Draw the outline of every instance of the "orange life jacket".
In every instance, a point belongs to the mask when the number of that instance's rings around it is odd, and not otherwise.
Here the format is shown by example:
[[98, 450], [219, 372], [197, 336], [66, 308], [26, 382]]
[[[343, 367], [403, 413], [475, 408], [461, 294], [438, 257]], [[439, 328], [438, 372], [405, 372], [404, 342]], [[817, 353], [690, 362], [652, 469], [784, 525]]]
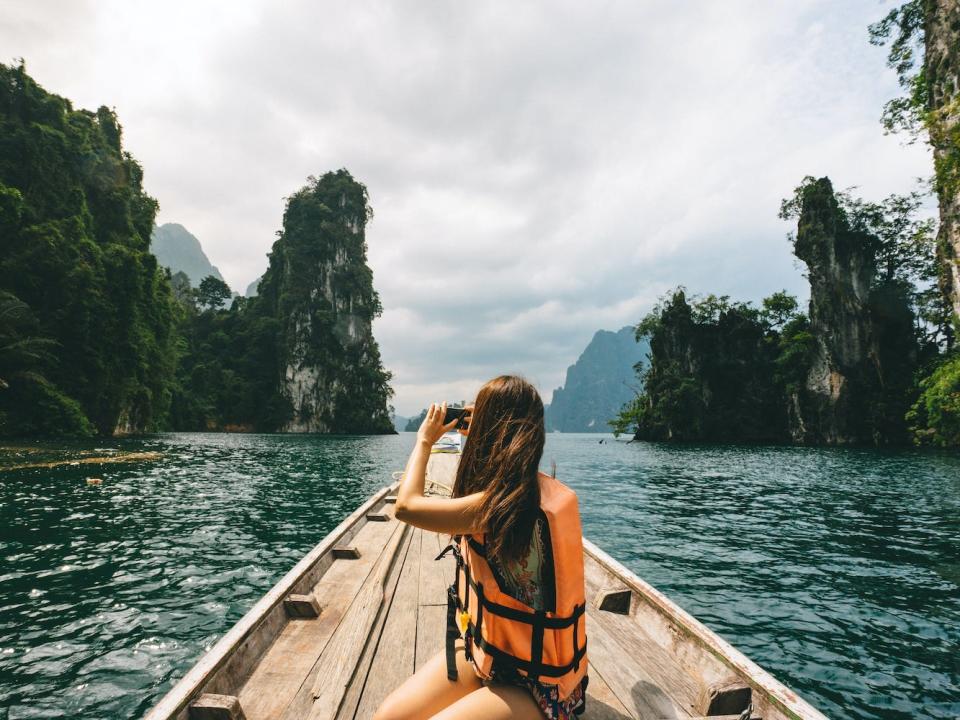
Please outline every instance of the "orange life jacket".
[[498, 667], [510, 667], [543, 683], [557, 685], [561, 698], [567, 698], [579, 684], [587, 672], [583, 553], [581, 526], [576, 494], [557, 479], [540, 472], [538, 476], [540, 487], [540, 511], [548, 535], [541, 571], [544, 610], [537, 610], [506, 593], [499, 585], [496, 574], [487, 561], [483, 535], [457, 535], [437, 559], [452, 551], [457, 561], [455, 580], [448, 590], [446, 654], [448, 676], [452, 681], [457, 678], [454, 642], [463, 636], [467, 658], [471, 659], [480, 677], [490, 679], [495, 661]]

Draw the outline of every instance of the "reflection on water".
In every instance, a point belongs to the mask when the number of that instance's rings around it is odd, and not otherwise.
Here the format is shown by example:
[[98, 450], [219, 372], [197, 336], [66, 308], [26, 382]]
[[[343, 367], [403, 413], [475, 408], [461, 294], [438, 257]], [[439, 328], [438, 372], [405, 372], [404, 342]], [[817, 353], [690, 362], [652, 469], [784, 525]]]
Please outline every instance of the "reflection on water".
[[[674, 446], [597, 442], [599, 435], [549, 435], [543, 468], [557, 461], [557, 474], [579, 491], [586, 535], [728, 639], [833, 718], [958, 717], [960, 703], [960, 458], [946, 454], [755, 447]], [[415, 435], [364, 437], [172, 434], [114, 443], [108, 449], [164, 452], [161, 462], [97, 469], [103, 485], [86, 485], [89, 468], [69, 467], [0, 473], [0, 720], [65, 717], [132, 718], [141, 716], [235, 621], [311, 547], [404, 464]]]

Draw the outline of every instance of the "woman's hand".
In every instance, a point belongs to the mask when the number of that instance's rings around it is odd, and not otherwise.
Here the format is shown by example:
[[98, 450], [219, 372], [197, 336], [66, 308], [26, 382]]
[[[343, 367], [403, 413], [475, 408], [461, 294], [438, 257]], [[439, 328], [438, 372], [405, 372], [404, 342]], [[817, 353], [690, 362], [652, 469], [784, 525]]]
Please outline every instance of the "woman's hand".
[[446, 414], [446, 404], [445, 400], [442, 404], [432, 403], [423, 422], [418, 431], [418, 440], [432, 445], [437, 442], [444, 433], [454, 429], [458, 421], [457, 419], [452, 420], [447, 425], [443, 424], [443, 420]]

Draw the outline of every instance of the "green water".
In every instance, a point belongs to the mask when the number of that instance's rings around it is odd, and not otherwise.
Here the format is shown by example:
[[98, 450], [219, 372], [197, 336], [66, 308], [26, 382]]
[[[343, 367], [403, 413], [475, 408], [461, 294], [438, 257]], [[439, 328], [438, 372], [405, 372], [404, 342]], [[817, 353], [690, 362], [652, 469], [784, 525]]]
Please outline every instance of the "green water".
[[[599, 445], [597, 435], [550, 435], [542, 468], [556, 460], [558, 475], [579, 491], [586, 535], [683, 606], [827, 714], [839, 718], [959, 717], [960, 703], [960, 456], [947, 454], [755, 447], [680, 447], [607, 441]], [[92, 472], [79, 467], [0, 473], [0, 720], [28, 718], [135, 718], [141, 716], [237, 619], [311, 547], [404, 463], [415, 435], [337, 438], [241, 435], [174, 434], [110, 444], [112, 448], [161, 451], [163, 461]], [[92, 473], [104, 478], [102, 486], [88, 486], [83, 479]]]

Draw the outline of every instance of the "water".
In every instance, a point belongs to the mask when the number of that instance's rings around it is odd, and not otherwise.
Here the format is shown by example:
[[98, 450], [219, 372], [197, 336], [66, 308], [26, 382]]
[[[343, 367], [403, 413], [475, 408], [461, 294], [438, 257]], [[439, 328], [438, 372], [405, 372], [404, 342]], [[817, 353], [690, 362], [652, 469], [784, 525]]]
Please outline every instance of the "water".
[[[960, 456], [946, 454], [755, 447], [684, 447], [605, 441], [594, 435], [550, 435], [542, 464], [578, 490], [586, 535], [834, 718], [960, 718]], [[140, 716], [312, 546], [404, 464], [415, 435], [339, 438], [243, 435], [174, 434], [109, 444], [113, 447], [164, 452], [162, 462], [99, 471], [103, 485], [87, 486], [83, 467], [0, 473], [0, 720], [28, 718], [135, 718]]]

